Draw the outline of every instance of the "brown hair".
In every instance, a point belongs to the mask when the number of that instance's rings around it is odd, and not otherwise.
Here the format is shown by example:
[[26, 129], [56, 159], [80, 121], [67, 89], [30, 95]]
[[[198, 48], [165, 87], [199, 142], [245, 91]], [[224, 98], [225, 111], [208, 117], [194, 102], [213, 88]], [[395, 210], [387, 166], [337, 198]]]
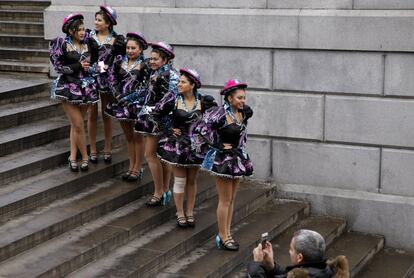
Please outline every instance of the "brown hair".
[[105, 23], [109, 24], [108, 30], [109, 29], [111, 32], [113, 29], [113, 25], [109, 17], [103, 10], [99, 10], [99, 11], [95, 13], [95, 19], [97, 15], [101, 15], [103, 18], [105, 22]]

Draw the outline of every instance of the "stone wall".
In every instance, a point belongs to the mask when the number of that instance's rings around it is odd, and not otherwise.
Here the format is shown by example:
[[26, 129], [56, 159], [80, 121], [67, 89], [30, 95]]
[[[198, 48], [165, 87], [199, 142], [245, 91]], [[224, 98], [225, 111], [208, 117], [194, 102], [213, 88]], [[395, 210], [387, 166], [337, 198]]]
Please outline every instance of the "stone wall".
[[[236, 77], [249, 83], [248, 101], [256, 113], [249, 124], [249, 149], [255, 165], [256, 178], [280, 184], [281, 196], [310, 199], [315, 213], [332, 213], [348, 217], [350, 228], [361, 231], [383, 233], [389, 246], [404, 247], [408, 240], [410, 248], [414, 249], [414, 232], [401, 238], [395, 227], [400, 227], [406, 231], [414, 230], [414, 142], [414, 2], [409, 0], [392, 1], [382, 0], [278, 0], [196, 1], [182, 0], [168, 1], [108, 0], [118, 11], [119, 19], [118, 32], [142, 31], [150, 41], [163, 40], [176, 45], [176, 66], [192, 67], [200, 71], [207, 92], [219, 97], [217, 92], [227, 79]], [[52, 0], [52, 4], [45, 12], [45, 37], [50, 39], [59, 34], [61, 19], [70, 12], [79, 11], [85, 14], [87, 25], [93, 26], [93, 15], [101, 1], [91, 0], [71, 1], [72, 6], [65, 6], [66, 0]]]

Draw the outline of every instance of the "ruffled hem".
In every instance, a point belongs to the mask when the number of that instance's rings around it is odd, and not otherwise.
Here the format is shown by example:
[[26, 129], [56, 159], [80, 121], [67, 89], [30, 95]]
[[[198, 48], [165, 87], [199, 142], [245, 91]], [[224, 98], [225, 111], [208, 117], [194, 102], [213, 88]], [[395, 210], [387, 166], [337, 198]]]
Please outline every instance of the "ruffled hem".
[[125, 118], [120, 118], [115, 116], [111, 114], [106, 111], [103, 113], [109, 117], [115, 119], [119, 121], [130, 122], [136, 122], [136, 120], [135, 119]]
[[186, 168], [200, 168], [201, 166], [201, 164], [183, 164], [171, 162], [167, 160], [162, 158], [158, 153], [157, 155], [161, 162], [174, 166]]
[[215, 176], [226, 178], [233, 179], [241, 179], [246, 177], [250, 177], [251, 175], [232, 176], [232, 175], [218, 173], [208, 169], [201, 167], [200, 169], [203, 171], [207, 172], [212, 175]]
[[69, 100], [69, 98], [63, 96], [55, 95], [51, 97], [51, 100], [55, 101], [66, 102], [73, 104], [80, 105], [84, 105], [97, 104], [95, 103], [99, 102], [99, 97], [97, 100], [93, 101], [86, 101], [86, 102], [83, 100]]

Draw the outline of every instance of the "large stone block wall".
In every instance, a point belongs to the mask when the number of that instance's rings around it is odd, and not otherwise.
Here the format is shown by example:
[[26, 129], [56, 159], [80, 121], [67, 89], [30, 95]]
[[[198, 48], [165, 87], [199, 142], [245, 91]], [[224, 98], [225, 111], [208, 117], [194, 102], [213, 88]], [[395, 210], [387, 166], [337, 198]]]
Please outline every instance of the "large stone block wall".
[[[385, 216], [392, 217], [397, 210], [401, 219], [393, 221], [407, 231], [414, 228], [414, 219], [404, 214], [414, 210], [414, 68], [414, 9], [414, 2], [409, 0], [390, 1], [382, 0], [320, 0], [214, 1], [159, 0], [155, 1], [107, 0], [118, 10], [119, 22], [116, 30], [122, 33], [129, 31], [142, 31], [150, 41], [163, 40], [170, 42], [176, 47], [175, 67], [193, 67], [201, 73], [205, 91], [219, 99], [218, 89], [227, 79], [236, 77], [249, 83], [248, 102], [256, 113], [249, 124], [248, 148], [255, 166], [255, 178], [280, 184], [285, 195], [309, 199], [317, 213], [334, 213], [348, 218], [350, 227], [357, 230], [384, 234], [392, 238], [387, 241], [391, 246], [402, 247], [408, 241], [412, 242], [410, 248], [414, 249], [414, 233], [398, 240], [398, 232], [387, 225]], [[85, 14], [87, 25], [92, 26], [94, 13], [103, 1], [89, 0], [71, 1], [72, 6], [65, 6], [68, 1], [52, 0], [52, 4], [45, 12], [45, 38], [50, 39], [58, 35], [61, 18], [70, 12], [79, 11]], [[296, 190], [300, 184], [322, 190], [317, 194]], [[388, 210], [384, 214], [378, 212], [382, 202]], [[369, 196], [369, 202], [363, 205], [362, 196]], [[405, 196], [403, 204], [395, 195]], [[369, 224], [372, 219], [378, 222]]]

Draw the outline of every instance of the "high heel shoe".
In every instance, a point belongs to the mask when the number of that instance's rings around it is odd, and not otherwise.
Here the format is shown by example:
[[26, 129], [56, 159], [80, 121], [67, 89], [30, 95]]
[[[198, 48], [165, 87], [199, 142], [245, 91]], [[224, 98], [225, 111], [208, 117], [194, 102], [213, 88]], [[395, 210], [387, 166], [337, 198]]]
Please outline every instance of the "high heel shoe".
[[104, 162], [107, 163], [111, 163], [112, 159], [112, 156], [111, 152], [104, 152]]
[[82, 160], [80, 168], [81, 171], [88, 171], [89, 167], [88, 162], [88, 160]]
[[161, 198], [157, 197], [153, 195], [154, 196], [152, 196], [147, 200], [146, 205], [152, 207], [158, 206], [162, 206], [164, 202], [164, 195], [161, 196]]
[[188, 226], [186, 219], [186, 217], [185, 216], [179, 217], [177, 213], [176, 215], [176, 223], [178, 227], [184, 228]]
[[76, 160], [70, 160], [70, 158], [68, 158], [69, 167], [72, 172], [77, 172], [79, 171], [79, 167]]
[[172, 194], [170, 190], [169, 190], [163, 194], [163, 205], [165, 206], [170, 204]]
[[216, 245], [216, 246], [218, 249], [222, 249], [230, 251], [237, 251], [239, 250], [239, 246], [236, 246], [233, 241], [228, 239], [224, 241], [221, 239], [219, 235], [217, 235], [215, 239]]
[[124, 180], [128, 180], [128, 178], [130, 175], [132, 171], [129, 170], [120, 177]]
[[231, 235], [228, 235], [228, 240], [232, 241], [234, 244], [234, 245], [239, 246], [239, 243], [234, 239], [233, 239]]
[[187, 226], [191, 227], [195, 227], [195, 223], [194, 216], [192, 215], [187, 215], [186, 218]]
[[97, 153], [93, 153], [91, 152], [89, 156], [89, 161], [94, 164], [97, 164], [98, 162], [98, 158]]

